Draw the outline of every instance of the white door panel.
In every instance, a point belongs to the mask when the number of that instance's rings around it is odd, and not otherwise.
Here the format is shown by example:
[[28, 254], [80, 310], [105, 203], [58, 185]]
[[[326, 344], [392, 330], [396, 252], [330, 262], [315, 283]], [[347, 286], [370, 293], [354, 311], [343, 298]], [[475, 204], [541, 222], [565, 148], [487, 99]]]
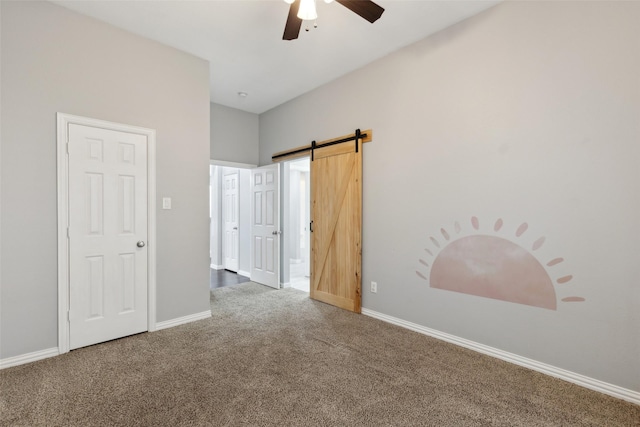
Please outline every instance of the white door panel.
[[279, 225], [280, 221], [279, 212], [279, 164], [252, 169], [251, 188], [252, 213], [251, 218], [252, 223], [251, 280], [279, 289], [279, 270], [280, 238]]
[[69, 305], [70, 349], [77, 348], [141, 332], [147, 330], [147, 143], [146, 136], [74, 124], [69, 124], [69, 224], [70, 284]]

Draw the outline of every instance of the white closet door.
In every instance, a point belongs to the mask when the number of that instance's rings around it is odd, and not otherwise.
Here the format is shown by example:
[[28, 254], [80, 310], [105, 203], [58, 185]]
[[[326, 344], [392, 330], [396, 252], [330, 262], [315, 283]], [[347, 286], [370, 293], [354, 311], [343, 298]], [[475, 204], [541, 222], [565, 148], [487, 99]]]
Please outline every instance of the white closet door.
[[147, 330], [147, 189], [147, 138], [142, 135], [73, 124], [69, 124], [69, 208], [70, 296], [69, 304], [70, 349], [78, 348], [141, 332]]

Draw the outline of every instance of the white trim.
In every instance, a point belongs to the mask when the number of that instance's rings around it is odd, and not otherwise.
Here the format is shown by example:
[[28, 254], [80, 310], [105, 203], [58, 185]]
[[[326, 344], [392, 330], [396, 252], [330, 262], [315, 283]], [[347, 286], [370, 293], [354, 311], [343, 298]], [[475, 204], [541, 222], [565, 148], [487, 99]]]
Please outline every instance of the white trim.
[[[222, 171], [221, 192], [221, 229], [222, 233], [221, 256], [221, 261], [225, 269], [237, 273], [240, 261], [240, 229], [240, 220], [239, 216], [240, 208], [240, 173], [237, 168], [232, 170]], [[237, 249], [237, 256], [234, 263], [232, 257], [227, 256], [227, 233], [226, 233], [228, 210], [226, 207], [228, 204], [235, 208], [236, 216], [236, 237], [232, 243]], [[236, 188], [231, 190], [227, 190], [225, 179], [230, 176], [235, 176]], [[235, 203], [230, 203], [226, 196], [227, 191], [232, 191], [236, 192]]]
[[148, 316], [147, 325], [150, 332], [155, 331], [157, 327], [156, 321], [157, 317], [156, 268], [157, 253], [156, 226], [156, 132], [152, 129], [137, 128], [146, 132], [148, 144], [147, 151], [147, 228], [148, 235], [147, 238], [150, 243], [147, 250], [148, 260], [148, 270], [147, 274], [148, 282], [148, 290], [147, 294], [148, 302]]
[[220, 270], [224, 269], [224, 266], [222, 265], [218, 265], [212, 264], [211, 263], [210, 268], [216, 270]]
[[185, 316], [178, 318], [166, 321], [158, 322], [156, 325], [156, 331], [169, 328], [188, 323], [209, 318], [212, 316], [211, 309], [203, 312]]
[[68, 286], [69, 280], [69, 271], [68, 256], [69, 250], [66, 232], [68, 221], [68, 167], [66, 147], [68, 132], [68, 125], [62, 114], [58, 112], [57, 117], [57, 217], [58, 231], [57, 235], [58, 247], [57, 253], [58, 261], [58, 352], [61, 354], [70, 351], [69, 338], [69, 330], [68, 318], [64, 314], [68, 312], [69, 308], [69, 290]]
[[238, 269], [237, 274], [245, 277], [250, 278], [250, 272], [245, 271], [241, 270], [239, 270]]
[[148, 310], [147, 327], [149, 331], [157, 330], [156, 317], [156, 134], [155, 130], [134, 126], [67, 114], [57, 112], [57, 181], [58, 243], [58, 347], [57, 352], [61, 354], [69, 352], [70, 344], [68, 314], [69, 306], [69, 250], [67, 234], [68, 220], [68, 158], [67, 153], [68, 131], [70, 124], [75, 124], [131, 133], [141, 134], [147, 137], [147, 182], [148, 206], [147, 213], [148, 235], [147, 239], [148, 281]]
[[598, 392], [640, 405], [640, 392], [624, 388], [544, 363], [488, 346], [420, 325], [364, 308], [361, 309], [362, 314], [432, 337], [457, 345], [521, 366], [567, 381]]
[[11, 367], [25, 364], [52, 357], [58, 356], [59, 352], [57, 347], [49, 348], [50, 349], [41, 350], [25, 354], [11, 357], [3, 359], [0, 359], [0, 369], [10, 368]]
[[210, 165], [214, 165], [218, 166], [229, 167], [234, 168], [249, 169], [257, 167], [257, 165], [244, 163], [239, 163], [235, 162], [225, 161], [211, 159], [210, 161]]

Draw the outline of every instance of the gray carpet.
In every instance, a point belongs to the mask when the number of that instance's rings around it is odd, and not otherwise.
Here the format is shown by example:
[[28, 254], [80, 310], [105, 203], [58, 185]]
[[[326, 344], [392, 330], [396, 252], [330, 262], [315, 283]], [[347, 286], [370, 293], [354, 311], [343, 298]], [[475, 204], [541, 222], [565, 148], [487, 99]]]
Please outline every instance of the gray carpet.
[[10, 426], [342, 426], [640, 426], [640, 407], [587, 389], [363, 316], [350, 313], [310, 300], [305, 293], [292, 289], [276, 291], [251, 282], [212, 291], [213, 318], [153, 333], [146, 333], [77, 350], [65, 355], [0, 371], [0, 425]]

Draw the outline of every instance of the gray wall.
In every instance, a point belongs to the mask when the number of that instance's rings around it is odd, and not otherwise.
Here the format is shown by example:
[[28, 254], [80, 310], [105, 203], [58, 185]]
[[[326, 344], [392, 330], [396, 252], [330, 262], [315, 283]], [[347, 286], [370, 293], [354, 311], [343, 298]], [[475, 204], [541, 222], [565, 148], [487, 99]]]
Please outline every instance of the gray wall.
[[[506, 2], [270, 111], [260, 115], [260, 164], [269, 164], [271, 153], [353, 132], [354, 128], [374, 128], [374, 141], [364, 146], [363, 245], [363, 307], [636, 391], [640, 391], [640, 271], [638, 237], [640, 233], [640, 121], [640, 2]], [[430, 287], [429, 269], [418, 260], [432, 261], [439, 251], [431, 236], [444, 248], [447, 242], [443, 229], [453, 243], [460, 236], [498, 236], [520, 246], [538, 261], [552, 283], [558, 306], [554, 310]], [[369, 281], [378, 282], [378, 294], [369, 293]], [[519, 237], [515, 231], [526, 221], [529, 229]], [[563, 262], [549, 267], [548, 260], [562, 256]], [[538, 237], [546, 237], [543, 246], [533, 249]], [[584, 298], [583, 302], [562, 301], [573, 296]], [[471, 217], [479, 218], [478, 229], [473, 228]], [[500, 218], [504, 225], [497, 231], [494, 225]]]
[[[1, 79], [2, 163], [1, 216], [2, 248], [0, 357], [5, 358], [57, 346], [56, 111], [157, 129], [157, 321], [163, 321], [209, 310], [208, 234], [209, 102], [208, 65], [205, 61], [45, 2], [6, 2], [2, 1], [2, 74]], [[158, 210], [163, 195], [173, 197], [173, 210]]]
[[211, 136], [210, 155], [212, 160], [216, 160], [255, 165], [258, 163], [258, 155], [259, 115], [247, 112], [217, 104], [211, 102], [210, 114]]

